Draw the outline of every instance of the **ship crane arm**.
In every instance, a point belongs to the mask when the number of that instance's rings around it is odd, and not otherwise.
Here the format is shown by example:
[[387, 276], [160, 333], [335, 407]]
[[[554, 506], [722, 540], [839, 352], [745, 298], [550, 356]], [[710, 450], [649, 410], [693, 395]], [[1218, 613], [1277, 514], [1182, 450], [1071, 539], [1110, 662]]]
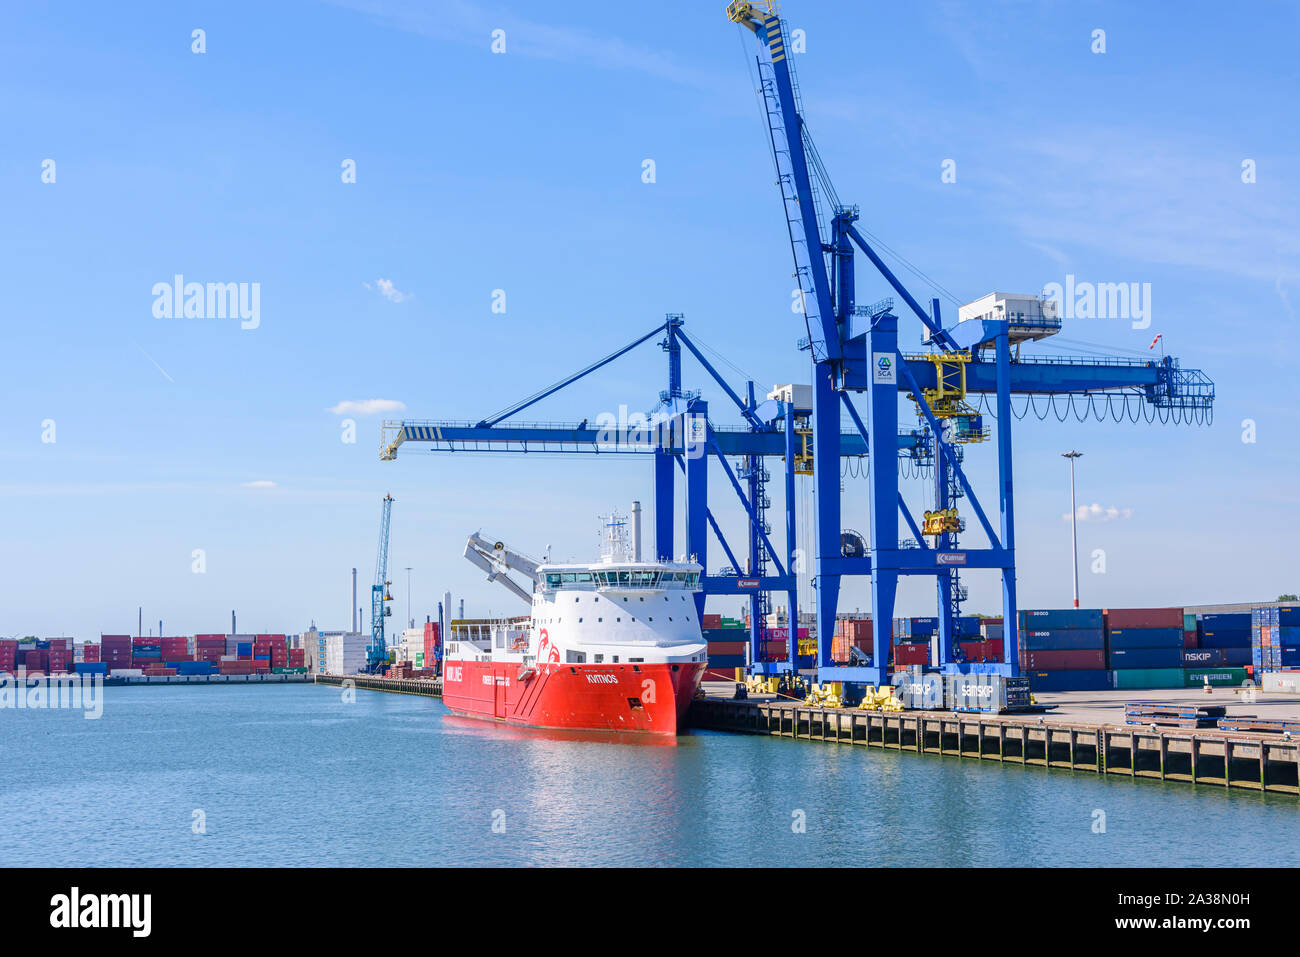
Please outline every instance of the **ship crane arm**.
[[468, 537], [463, 557], [487, 573], [488, 580], [499, 583], [527, 604], [532, 605], [532, 592], [523, 587], [510, 576], [509, 572], [514, 571], [524, 575], [534, 584], [539, 580], [538, 571], [539, 563], [507, 547], [502, 542], [489, 542], [476, 532]]

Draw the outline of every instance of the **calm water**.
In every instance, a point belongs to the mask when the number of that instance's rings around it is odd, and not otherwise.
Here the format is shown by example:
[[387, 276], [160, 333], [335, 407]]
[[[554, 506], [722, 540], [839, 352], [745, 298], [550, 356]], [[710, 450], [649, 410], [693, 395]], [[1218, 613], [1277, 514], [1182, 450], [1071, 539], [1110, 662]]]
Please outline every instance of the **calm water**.
[[[108, 688], [102, 720], [88, 721], [78, 712], [0, 710], [0, 860], [9, 865], [634, 865], [1121, 865], [1300, 864], [1300, 805], [1294, 797], [1218, 791], [1149, 781], [1101, 780], [1092, 775], [737, 735], [698, 733], [664, 744], [514, 730], [449, 716], [438, 700], [364, 692], [347, 705], [337, 687], [242, 687]], [[1091, 832], [1096, 809], [1106, 812], [1106, 834]], [[805, 815], [806, 833], [792, 831], [796, 810]], [[196, 809], [205, 816], [206, 833], [193, 833]]]

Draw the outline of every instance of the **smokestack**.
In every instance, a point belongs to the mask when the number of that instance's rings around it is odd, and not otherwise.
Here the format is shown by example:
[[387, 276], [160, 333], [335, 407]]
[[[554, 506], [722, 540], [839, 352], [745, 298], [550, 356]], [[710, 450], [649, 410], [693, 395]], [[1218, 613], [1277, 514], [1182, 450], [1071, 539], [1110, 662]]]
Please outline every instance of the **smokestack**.
[[355, 633], [359, 630], [358, 620], [357, 597], [357, 570], [355, 566], [352, 569], [352, 606], [351, 631]]
[[642, 547], [641, 504], [638, 500], [633, 502], [633, 553], [634, 561], [638, 562], [642, 561]]
[[137, 637], [143, 637], [142, 612], [142, 606], [139, 606], [138, 611], [138, 624]]
[[232, 609], [231, 616], [231, 634], [233, 635], [238, 634], [236, 624], [236, 617], [235, 610]]

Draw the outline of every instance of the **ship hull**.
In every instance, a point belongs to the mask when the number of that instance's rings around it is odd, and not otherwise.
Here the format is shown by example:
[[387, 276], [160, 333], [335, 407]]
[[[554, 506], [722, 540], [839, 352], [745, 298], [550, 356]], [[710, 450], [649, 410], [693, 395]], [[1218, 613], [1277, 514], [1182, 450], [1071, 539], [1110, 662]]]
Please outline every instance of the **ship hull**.
[[535, 728], [677, 735], [686, 729], [689, 708], [703, 674], [704, 662], [592, 665], [547, 664], [526, 669], [517, 662], [467, 661], [449, 660], [444, 663], [443, 702], [455, 714]]

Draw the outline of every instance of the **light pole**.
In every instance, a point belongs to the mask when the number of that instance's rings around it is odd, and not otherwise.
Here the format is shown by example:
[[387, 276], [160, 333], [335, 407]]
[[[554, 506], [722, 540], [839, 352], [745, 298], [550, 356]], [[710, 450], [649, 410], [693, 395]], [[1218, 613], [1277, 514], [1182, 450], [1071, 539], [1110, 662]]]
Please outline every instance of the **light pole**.
[[411, 617], [411, 577], [412, 567], [407, 566], [405, 569], [407, 573], [407, 580], [408, 628], [413, 627], [413, 621]]
[[1069, 460], [1070, 466], [1072, 545], [1073, 573], [1073, 607], [1079, 608], [1078, 564], [1077, 553], [1077, 512], [1075, 490], [1075, 460], [1084, 454], [1073, 450], [1061, 455]]

